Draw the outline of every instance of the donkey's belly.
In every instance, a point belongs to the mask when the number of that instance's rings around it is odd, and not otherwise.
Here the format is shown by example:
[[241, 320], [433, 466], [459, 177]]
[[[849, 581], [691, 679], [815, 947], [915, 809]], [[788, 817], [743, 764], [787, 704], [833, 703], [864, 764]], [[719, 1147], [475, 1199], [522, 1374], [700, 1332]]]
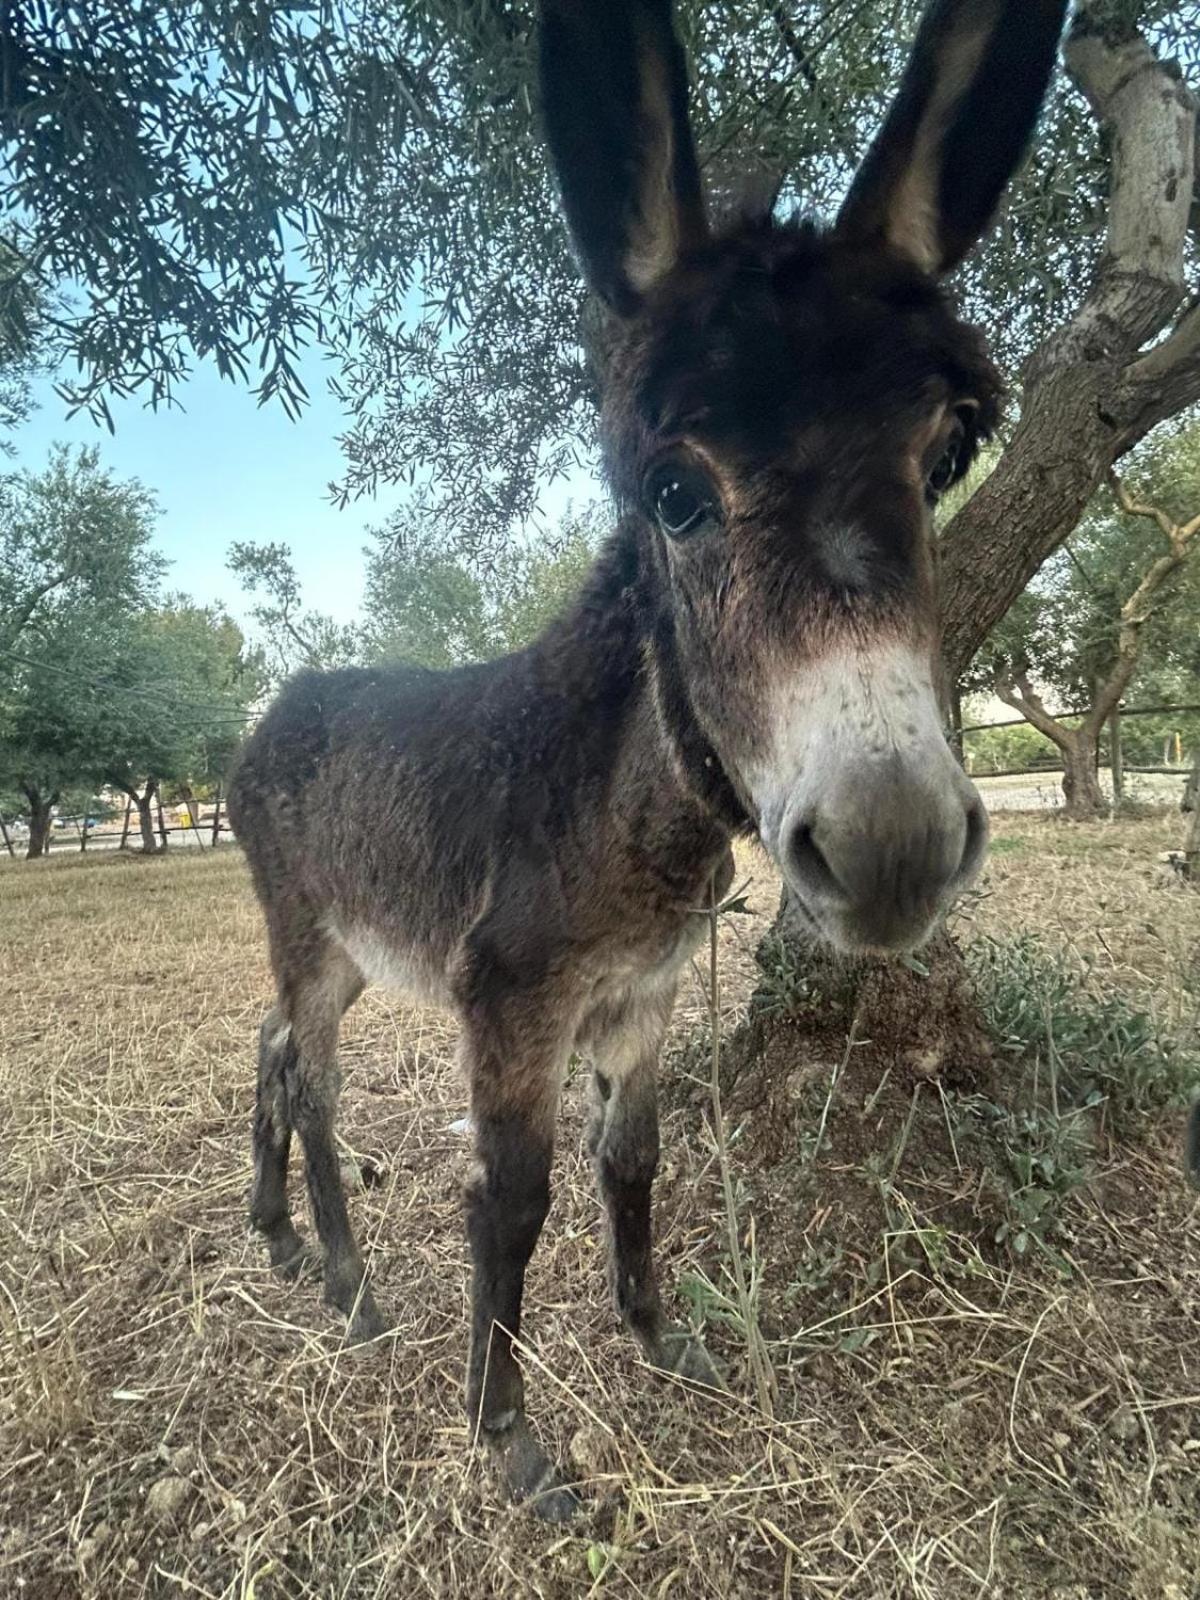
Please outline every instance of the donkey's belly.
[[344, 928], [334, 924], [329, 930], [369, 983], [377, 984], [418, 1003], [449, 1008], [452, 1002], [445, 972], [428, 951], [399, 942], [366, 925], [352, 924]]

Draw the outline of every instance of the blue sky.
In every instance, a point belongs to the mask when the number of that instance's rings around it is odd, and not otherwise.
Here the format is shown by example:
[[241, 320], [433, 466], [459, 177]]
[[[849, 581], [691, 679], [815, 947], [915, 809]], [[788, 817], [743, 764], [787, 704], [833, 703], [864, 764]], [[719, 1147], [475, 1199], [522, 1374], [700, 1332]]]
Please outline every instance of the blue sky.
[[[103, 463], [121, 477], [137, 477], [155, 493], [162, 509], [155, 542], [172, 563], [167, 583], [202, 602], [221, 601], [240, 622], [246, 620], [246, 597], [224, 563], [232, 540], [277, 541], [291, 546], [306, 604], [349, 622], [361, 601], [363, 535], [398, 503], [402, 490], [384, 488], [374, 500], [361, 500], [340, 511], [329, 501], [328, 485], [340, 476], [341, 410], [326, 387], [327, 362], [311, 350], [299, 366], [311, 399], [298, 423], [289, 421], [278, 403], [260, 408], [246, 388], [221, 380], [212, 367], [201, 366], [179, 392], [180, 406], [154, 412], [137, 399], [111, 402], [115, 435], [80, 414], [68, 421], [49, 380], [38, 385], [39, 408], [15, 435], [16, 465], [38, 470], [54, 442], [99, 445]], [[554, 487], [544, 496], [543, 511], [553, 516], [569, 498], [588, 499], [590, 480], [582, 478]]]

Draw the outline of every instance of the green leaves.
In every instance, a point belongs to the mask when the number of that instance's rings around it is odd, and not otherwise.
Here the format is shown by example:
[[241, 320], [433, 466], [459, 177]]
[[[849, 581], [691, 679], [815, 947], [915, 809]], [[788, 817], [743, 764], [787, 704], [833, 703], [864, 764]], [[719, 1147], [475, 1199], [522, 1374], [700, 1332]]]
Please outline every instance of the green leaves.
[[437, 669], [487, 659], [527, 645], [574, 597], [594, 556], [602, 520], [596, 507], [581, 514], [569, 514], [552, 538], [513, 548], [497, 558], [486, 572], [468, 562], [430, 516], [405, 510], [373, 535], [375, 547], [367, 552], [364, 649], [373, 659], [402, 659]]
[[[54, 320], [55, 349], [81, 376], [61, 383], [63, 399], [105, 420], [113, 393], [167, 401], [198, 358], [292, 413], [305, 403], [298, 355], [314, 343], [337, 354], [336, 388], [348, 411], [346, 497], [368, 492], [380, 481], [420, 480], [462, 549], [493, 554], [535, 507], [539, 487], [593, 454], [593, 393], [577, 340], [582, 293], [551, 190], [535, 118], [533, 5], [454, 0], [356, 0], [250, 6], [215, 0], [149, 6], [130, 0], [95, 0], [86, 6], [16, 4], [9, 6], [0, 117], [6, 164], [0, 229], [46, 281], [79, 286], [73, 304]], [[679, 23], [689, 49], [700, 154], [716, 209], [732, 208], [747, 175], [783, 179], [781, 205], [831, 215], [895, 85], [922, 1], [752, 1], [734, 6], [678, 0]], [[970, 311], [987, 325], [1011, 370], [1076, 302], [1095, 258], [1109, 156], [1088, 107], [1060, 74], [1034, 154], [987, 249], [970, 263], [962, 283]], [[1193, 6], [1144, 6], [1141, 19], [1194, 77], [1199, 50]]]
[[155, 512], [153, 500], [137, 481], [121, 483], [100, 468], [94, 451], [58, 450], [43, 473], [12, 474], [0, 480], [0, 784], [9, 789], [28, 783], [43, 791], [103, 782], [142, 783], [147, 778], [200, 782], [224, 770], [263, 685], [255, 658], [244, 650], [241, 633], [225, 615], [159, 593], [162, 562], [149, 546]]

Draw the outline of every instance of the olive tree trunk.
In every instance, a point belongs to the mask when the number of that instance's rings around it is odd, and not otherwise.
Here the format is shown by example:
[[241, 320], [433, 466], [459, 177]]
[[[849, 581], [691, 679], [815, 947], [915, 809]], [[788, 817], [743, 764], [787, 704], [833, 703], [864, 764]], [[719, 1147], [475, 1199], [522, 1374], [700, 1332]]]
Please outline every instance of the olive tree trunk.
[[145, 794], [135, 796], [135, 802], [138, 812], [139, 826], [142, 839], [144, 852], [148, 854], [157, 853], [160, 847], [155, 834], [153, 811], [154, 785], [150, 783]]
[[49, 854], [52, 818], [52, 810], [58, 799], [57, 790], [45, 796], [40, 789], [33, 785], [22, 785], [30, 809], [29, 838], [25, 859], [30, 860]]
[[[146, 855], [160, 853], [159, 841], [156, 839], [153, 806], [158, 787], [157, 779], [148, 777], [144, 792], [140, 793], [129, 779], [113, 776], [110, 780], [114, 786], [125, 793], [137, 812], [143, 851]], [[129, 811], [127, 807], [124, 831], [120, 847], [124, 848], [129, 825]]]
[[1092, 820], [1108, 811], [1108, 803], [1099, 781], [1098, 766], [1098, 739], [1087, 729], [1069, 738], [1062, 748], [1064, 765], [1063, 788], [1066, 814], [1073, 820]]

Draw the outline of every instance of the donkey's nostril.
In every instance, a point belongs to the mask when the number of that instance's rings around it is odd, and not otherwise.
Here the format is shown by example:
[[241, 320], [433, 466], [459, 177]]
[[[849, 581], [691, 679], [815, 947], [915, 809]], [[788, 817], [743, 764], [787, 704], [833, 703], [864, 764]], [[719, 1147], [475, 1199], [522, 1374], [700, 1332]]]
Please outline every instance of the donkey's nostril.
[[965, 884], [973, 877], [981, 865], [986, 849], [989, 829], [986, 811], [977, 797], [967, 805], [966, 835], [962, 857], [953, 881], [957, 884]]
[[793, 830], [789, 845], [790, 863], [799, 889], [825, 897], [835, 897], [842, 900], [847, 898], [845, 890], [815, 839], [813, 825], [807, 822], [800, 822]]

